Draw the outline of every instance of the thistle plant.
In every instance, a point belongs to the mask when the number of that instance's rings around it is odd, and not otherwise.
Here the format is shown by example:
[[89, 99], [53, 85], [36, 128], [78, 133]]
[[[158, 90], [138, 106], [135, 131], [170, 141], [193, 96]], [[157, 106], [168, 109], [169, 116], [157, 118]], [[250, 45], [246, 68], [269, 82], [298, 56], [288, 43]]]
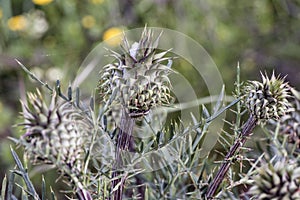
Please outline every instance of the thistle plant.
[[[148, 115], [151, 109], [157, 106], [168, 105], [171, 99], [170, 90], [170, 83], [168, 75], [171, 71], [170, 66], [163, 63], [171, 58], [165, 57], [167, 51], [158, 53], [159, 36], [155, 39], [151, 30], [145, 28], [138, 43], [134, 42], [131, 46], [125, 36], [121, 47], [123, 51], [121, 54], [111, 51], [112, 55], [117, 61], [104, 67], [100, 73], [99, 92], [105, 102], [113, 93], [115, 97], [112, 102], [111, 107], [112, 110], [114, 105], [121, 109], [121, 117], [117, 142], [116, 161], [114, 167], [116, 171], [113, 174], [113, 179], [120, 175], [117, 171], [117, 167], [122, 167], [120, 155], [120, 151], [129, 149], [132, 142], [131, 138], [133, 129], [135, 123], [135, 119], [142, 118], [147, 115]], [[118, 189], [114, 189], [122, 179], [116, 179], [112, 185], [112, 190], [115, 190], [114, 200], [122, 199], [123, 183]]]
[[[246, 175], [242, 171], [230, 173], [229, 180], [231, 184], [228, 188], [222, 187], [219, 194], [215, 195], [229, 170], [231, 163], [238, 158], [251, 163], [251, 159], [243, 155], [237, 155], [257, 125], [264, 125], [270, 122], [278, 128], [269, 132], [276, 139], [281, 135], [297, 148], [299, 147], [299, 92], [289, 86], [285, 79], [273, 74], [269, 77], [261, 73], [262, 81], [248, 81], [242, 88], [237, 75], [237, 98], [225, 106], [225, 88], [223, 87], [211, 111], [202, 104], [200, 108], [200, 116], [191, 115], [191, 124], [185, 124], [178, 120], [171, 119], [169, 124], [161, 125], [159, 120], [159, 116], [151, 115], [152, 110], [164, 106], [174, 106], [175, 97], [172, 96], [172, 86], [168, 75], [175, 72], [171, 68], [173, 57], [169, 57], [169, 51], [159, 50], [159, 34], [156, 38], [150, 29], [145, 28], [139, 41], [130, 43], [125, 34], [121, 47], [122, 53], [108, 50], [115, 61], [104, 66], [100, 72], [97, 88], [98, 93], [93, 95], [88, 104], [79, 98], [80, 92], [69, 87], [65, 96], [62, 92], [59, 80], [54, 88], [38, 78], [23, 65], [19, 63], [25, 72], [47, 90], [52, 98], [48, 101], [41, 89], [27, 95], [27, 101], [22, 100], [22, 136], [18, 139], [11, 139], [24, 148], [25, 156], [33, 165], [50, 165], [55, 167], [61, 176], [71, 187], [72, 191], [68, 198], [77, 198], [81, 200], [100, 199], [117, 200], [129, 198], [134, 199], [209, 199], [217, 197], [225, 197], [228, 191], [231, 199], [237, 199], [241, 196], [260, 199], [283, 198], [299, 199], [299, 154], [281, 156], [278, 146], [270, 144], [273, 152], [259, 152], [269, 158], [273, 158], [276, 153], [277, 157], [259, 166], [258, 160]], [[232, 141], [228, 142], [222, 134], [219, 140], [224, 147], [230, 147], [217, 173], [213, 176], [214, 168], [211, 164], [215, 155], [210, 154], [205, 157], [201, 157], [205, 137], [209, 135], [209, 127], [220, 114], [229, 109], [237, 103], [237, 110], [232, 110], [236, 115], [236, 121], [231, 123], [225, 120], [234, 130], [234, 134], [222, 130]], [[24, 181], [24, 189], [21, 185], [23, 198], [45, 199], [45, 181], [42, 182], [42, 198], [37, 193], [25, 168], [13, 149], [12, 154], [17, 166], [7, 179], [3, 180], [1, 197], [13, 199], [14, 175], [20, 175]], [[234, 187], [244, 183], [245, 191], [237, 196], [232, 192]], [[249, 113], [249, 119], [242, 125], [241, 117], [244, 113], [241, 106]], [[149, 136], [149, 138], [133, 138], [133, 132]], [[237, 174], [240, 180], [235, 181], [232, 174]], [[152, 129], [158, 122], [161, 126], [157, 129]], [[52, 191], [52, 199], [56, 199]]]
[[292, 95], [290, 99], [289, 99], [291, 103], [292, 107], [292, 111], [280, 118], [280, 119], [279, 123], [273, 123], [274, 127], [275, 130], [277, 126], [279, 126], [278, 135], [277, 133], [278, 138], [281, 143], [286, 144], [286, 147], [290, 149], [294, 153], [299, 154], [300, 152], [300, 95], [299, 91], [296, 90], [292, 88], [291, 91]]
[[165, 61], [171, 61], [171, 58], [165, 57], [168, 51], [158, 52], [158, 46], [160, 35], [155, 39], [151, 30], [144, 29], [140, 41], [130, 45], [126, 37], [124, 37], [121, 47], [123, 51], [121, 54], [111, 51], [111, 56], [116, 58], [117, 62], [106, 65], [100, 73], [100, 80], [99, 85], [100, 95], [103, 96], [103, 100], [106, 101], [113, 93], [116, 97], [112, 103], [115, 106], [119, 104], [130, 118], [140, 118], [148, 114], [151, 109], [156, 106], [167, 105], [169, 104], [171, 99], [170, 90], [170, 82], [168, 75], [172, 70], [169, 62], [166, 66]]
[[24, 102], [22, 102], [23, 108], [23, 115], [25, 122], [19, 125], [24, 126], [25, 134], [16, 142], [20, 145], [24, 147], [26, 154], [34, 164], [50, 164], [55, 166], [62, 174], [70, 177], [76, 187], [78, 195], [82, 195], [86, 196], [85, 199], [91, 198], [89, 193], [85, 192], [85, 188], [82, 184], [82, 174], [85, 155], [84, 149], [86, 149], [85, 145], [89, 143], [87, 140], [92, 128], [91, 124], [80, 110], [75, 108], [70, 102], [60, 103], [57, 98], [56, 92], [53, 93], [50, 105], [47, 105], [39, 90], [35, 93], [28, 93], [28, 105]]
[[300, 167], [296, 160], [289, 159], [291, 160], [280, 159], [278, 160], [273, 159], [270, 163], [266, 163], [254, 170], [253, 174], [249, 181], [252, 185], [247, 193], [253, 197], [257, 199], [300, 199]]
[[212, 182], [209, 187], [208, 191], [206, 195], [207, 198], [213, 198], [215, 193], [230, 167], [230, 161], [239, 149], [243, 146], [247, 139], [251, 134], [256, 125], [260, 123], [264, 123], [268, 120], [278, 120], [288, 112], [291, 110], [291, 106], [288, 100], [290, 96], [290, 86], [285, 82], [283, 78], [275, 77], [274, 72], [270, 78], [266, 75], [261, 74], [262, 78], [262, 82], [254, 81], [249, 81], [247, 85], [243, 89], [244, 94], [241, 98], [250, 114], [249, 118], [244, 125], [240, 134], [231, 148], [225, 157], [225, 161], [224, 161]]
[[39, 90], [35, 93], [28, 93], [28, 105], [23, 104], [24, 111], [23, 114], [25, 122], [19, 125], [23, 126], [26, 132], [20, 139], [20, 144], [25, 147], [25, 151], [30, 158], [35, 163], [39, 162], [53, 164], [59, 166], [72, 166], [72, 172], [76, 174], [80, 173], [83, 160], [83, 153], [86, 136], [91, 132], [87, 122], [78, 110], [74, 109], [70, 103], [58, 103], [56, 93], [53, 94], [50, 105], [48, 107]]

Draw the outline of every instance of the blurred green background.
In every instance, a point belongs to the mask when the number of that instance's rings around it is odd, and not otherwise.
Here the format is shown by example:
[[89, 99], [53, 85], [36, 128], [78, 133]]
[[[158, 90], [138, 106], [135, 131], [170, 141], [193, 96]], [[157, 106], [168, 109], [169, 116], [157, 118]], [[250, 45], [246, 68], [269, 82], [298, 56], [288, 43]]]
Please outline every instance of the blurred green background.
[[[19, 100], [24, 94], [25, 89], [32, 91], [37, 84], [30, 80], [20, 68], [14, 59], [18, 59], [38, 76], [52, 85], [57, 78], [63, 78], [66, 85], [75, 78], [77, 69], [92, 49], [104, 40], [121, 31], [145, 26], [168, 28], [184, 33], [201, 44], [212, 57], [223, 77], [228, 95], [232, 94], [236, 72], [236, 64], [240, 63], [242, 80], [253, 79], [259, 79], [259, 70], [270, 72], [273, 70], [284, 75], [288, 74], [287, 79], [294, 87], [300, 89], [300, 1], [286, 0], [261, 0], [245, 1], [225, 0], [221, 1], [187, 0], [183, 1], [175, 0], [92, 0], [0, 0], [0, 141], [0, 183], [4, 176], [14, 165], [9, 149], [10, 142], [6, 137], [11, 136], [17, 137], [22, 133], [12, 126], [18, 122], [18, 116], [21, 109]], [[186, 70], [186, 74], [192, 77], [193, 71]]]

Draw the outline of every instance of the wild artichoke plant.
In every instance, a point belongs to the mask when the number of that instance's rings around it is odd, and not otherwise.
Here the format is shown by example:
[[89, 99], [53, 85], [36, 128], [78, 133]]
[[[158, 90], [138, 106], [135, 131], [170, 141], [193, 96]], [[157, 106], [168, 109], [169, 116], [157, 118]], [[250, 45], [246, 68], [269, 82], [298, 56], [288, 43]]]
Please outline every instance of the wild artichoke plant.
[[[171, 86], [168, 75], [171, 71], [171, 58], [165, 57], [168, 51], [158, 52], [158, 45], [160, 34], [155, 40], [152, 31], [145, 28], [139, 41], [130, 45], [126, 37], [124, 37], [123, 42], [121, 46], [122, 50], [122, 54], [112, 51], [112, 57], [116, 58], [116, 62], [106, 65], [100, 73], [99, 90], [103, 100], [106, 101], [112, 101], [109, 109], [113, 112], [117, 107], [119, 113], [121, 113], [121, 117], [117, 142], [116, 160], [114, 166], [114, 172], [112, 176], [113, 180], [112, 189], [114, 191], [114, 200], [122, 199], [122, 196], [124, 184], [118, 187], [119, 183], [125, 181], [120, 179], [114, 179], [120, 175], [118, 168], [122, 168], [121, 150], [128, 150], [132, 143], [132, 133], [135, 123], [135, 119], [140, 119], [149, 114], [150, 110], [156, 106], [167, 105], [171, 102], [170, 88]], [[114, 99], [110, 100], [113, 95]]]
[[19, 144], [25, 148], [25, 153], [34, 164], [49, 164], [53, 165], [64, 175], [69, 176], [76, 186], [78, 190], [77, 193], [85, 193], [81, 183], [82, 179], [81, 174], [85, 157], [85, 152], [88, 136], [91, 132], [91, 127], [89, 121], [86, 119], [81, 111], [77, 109], [69, 102], [60, 103], [55, 92], [52, 95], [50, 105], [47, 105], [39, 90], [35, 93], [28, 93], [28, 105], [22, 103], [24, 111], [23, 112], [24, 123], [19, 124], [25, 128], [25, 133], [18, 141]]
[[265, 164], [255, 170], [254, 175], [252, 179], [252, 185], [248, 193], [254, 198], [260, 200], [267, 200], [271, 199], [278, 200], [285, 200], [300, 199], [300, 168], [298, 162], [292, 162], [292, 160], [288, 161], [283, 159], [284, 160], [279, 160], [275, 162], [275, 164], [271, 163]]
[[218, 172], [209, 187], [206, 197], [208, 198], [212, 198], [225, 176], [230, 166], [230, 161], [238, 150], [242, 147], [252, 132], [256, 125], [260, 123], [264, 123], [269, 120], [279, 120], [282, 116], [291, 111], [291, 106], [288, 100], [290, 96], [290, 86], [285, 82], [283, 78], [275, 77], [274, 72], [271, 77], [271, 79], [261, 73], [262, 78], [262, 82], [256, 81], [249, 81], [247, 85], [243, 89], [244, 94], [242, 98], [243, 102], [247, 108], [250, 114], [249, 118], [244, 125], [242, 130], [239, 136], [231, 147], [229, 151], [225, 157], [225, 162], [221, 166]]
[[[52, 99], [50, 105], [46, 103], [39, 91], [28, 94], [28, 105], [23, 103], [24, 112], [23, 117], [25, 121], [22, 125], [26, 133], [16, 142], [25, 148], [26, 155], [35, 163], [50, 164], [55, 166], [62, 174], [66, 176], [76, 192], [78, 198], [82, 200], [99, 199], [107, 199], [120, 200], [127, 196], [133, 199], [184, 199], [189, 198], [202, 199], [212, 199], [219, 188], [236, 155], [249, 137], [257, 124], [262, 124], [271, 119], [276, 121], [280, 120], [280, 131], [287, 134], [291, 142], [298, 143], [298, 119], [299, 101], [295, 98], [295, 110], [291, 112], [289, 100], [293, 91], [283, 78], [277, 77], [273, 74], [270, 78], [262, 73], [262, 81], [249, 81], [242, 90], [238, 89], [240, 97], [222, 109], [224, 89], [221, 93], [212, 116], [203, 104], [200, 123], [192, 116], [194, 126], [185, 127], [176, 123], [169, 127], [161, 127], [161, 131], [153, 132], [153, 137], [143, 140], [133, 140], [132, 134], [135, 129], [136, 120], [141, 120], [150, 113], [152, 109], [158, 106], [167, 106], [172, 102], [171, 87], [168, 75], [173, 72], [171, 68], [172, 58], [166, 56], [169, 51], [159, 51], [158, 46], [159, 36], [155, 39], [152, 30], [144, 29], [140, 40], [130, 45], [127, 38], [123, 38], [122, 53], [111, 51], [111, 56], [115, 58], [114, 62], [105, 66], [100, 73], [98, 88], [100, 95], [100, 103], [98, 111], [93, 97], [89, 107], [80, 101], [77, 92], [75, 101], [72, 100], [72, 88], [68, 89], [68, 97], [63, 95], [58, 84], [55, 91], [32, 74], [26, 67], [19, 63], [28, 74], [52, 92]], [[260, 199], [277, 198], [276, 194], [282, 199], [299, 199], [299, 167], [295, 162], [281, 161], [274, 165], [270, 164], [261, 169], [257, 169], [254, 177], [249, 177], [253, 184], [247, 194]], [[203, 138], [208, 132], [210, 122], [231, 106], [238, 103], [236, 115], [238, 122], [233, 123], [235, 140], [228, 152], [219, 170], [213, 179], [211, 172], [209, 157], [202, 161], [200, 157]], [[160, 166], [171, 165], [152, 175], [129, 167], [138, 167], [149, 164], [146, 156], [151, 154], [148, 158], [154, 163]], [[18, 167], [16, 173], [21, 174], [26, 183], [26, 189], [38, 197], [38, 195], [31, 186], [27, 172], [17, 157], [16, 153], [12, 151], [13, 155]], [[249, 119], [241, 128], [241, 103], [249, 110]], [[107, 118], [113, 113], [121, 114], [118, 124], [108, 125]], [[158, 160], [152, 154], [163, 153], [164, 159]], [[165, 151], [165, 146], [172, 147], [169, 151]], [[240, 184], [230, 179], [233, 185]], [[3, 196], [13, 197], [11, 188], [10, 195]], [[109, 151], [108, 157], [102, 155]], [[137, 128], [141, 128], [142, 120]], [[115, 160], [111, 154], [115, 152]], [[58, 95], [63, 101], [59, 102]], [[106, 158], [113, 162], [106, 162]], [[290, 165], [286, 169], [283, 165]], [[109, 141], [109, 150], [106, 149]], [[134, 154], [135, 160], [130, 156]], [[125, 152], [130, 150], [132, 154]]]

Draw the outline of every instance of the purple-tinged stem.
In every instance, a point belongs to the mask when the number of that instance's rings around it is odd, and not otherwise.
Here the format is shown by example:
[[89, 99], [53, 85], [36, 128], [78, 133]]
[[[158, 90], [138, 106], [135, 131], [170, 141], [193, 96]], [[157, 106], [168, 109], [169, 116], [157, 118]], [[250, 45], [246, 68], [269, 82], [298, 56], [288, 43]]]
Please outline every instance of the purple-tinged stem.
[[225, 158], [217, 174], [210, 185], [207, 192], [206, 197], [208, 199], [212, 199], [215, 193], [225, 176], [230, 167], [230, 161], [238, 150], [243, 146], [247, 139], [250, 134], [251, 134], [257, 123], [257, 121], [254, 116], [250, 116], [250, 117], [245, 124], [242, 130], [242, 132], [239, 138], [238, 138], [230, 149]]
[[112, 179], [114, 179], [112, 183], [112, 187], [111, 190], [112, 190], [121, 182], [117, 190], [113, 192], [113, 200], [121, 200], [122, 198], [125, 183], [126, 177], [122, 177], [116, 178], [122, 174], [123, 173], [119, 171], [121, 170], [124, 164], [122, 161], [121, 155], [122, 151], [127, 151], [129, 150], [132, 138], [132, 133], [135, 122], [135, 120], [129, 117], [125, 110], [123, 110], [120, 124], [118, 136], [117, 141], [117, 145], [115, 157], [115, 162], [113, 168], [114, 171], [112, 175]]

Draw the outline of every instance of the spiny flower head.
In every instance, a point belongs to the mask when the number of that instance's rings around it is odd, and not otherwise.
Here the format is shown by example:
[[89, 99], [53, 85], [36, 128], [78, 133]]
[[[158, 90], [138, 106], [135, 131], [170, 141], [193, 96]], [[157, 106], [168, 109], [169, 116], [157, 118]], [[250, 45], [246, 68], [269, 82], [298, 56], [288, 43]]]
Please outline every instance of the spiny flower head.
[[300, 199], [300, 169], [299, 165], [295, 162], [283, 160], [279, 160], [275, 162], [275, 164], [271, 163], [265, 164], [255, 170], [256, 174], [252, 179], [252, 185], [248, 193], [251, 195], [257, 197], [254, 199]]
[[[171, 85], [168, 76], [171, 71], [171, 58], [164, 57], [168, 51], [157, 53], [157, 49], [159, 37], [154, 40], [152, 31], [145, 28], [142, 34], [140, 41], [134, 43], [130, 46], [128, 40], [124, 37], [122, 46], [123, 53], [122, 55], [112, 51], [112, 56], [116, 58], [117, 62], [106, 65], [100, 73], [101, 74], [99, 85], [100, 93], [106, 101], [114, 94], [115, 95], [114, 102], [122, 106], [130, 117], [135, 118], [141, 117], [148, 114], [149, 110], [158, 105], [168, 105], [171, 99], [170, 90]], [[164, 64], [164, 62], [168, 62], [168, 64]]]
[[260, 122], [271, 119], [278, 119], [285, 114], [290, 111], [291, 106], [287, 98], [290, 97], [290, 88], [287, 82], [284, 82], [284, 78], [275, 77], [274, 72], [270, 79], [266, 74], [265, 76], [261, 73], [262, 78], [262, 82], [256, 81], [249, 81], [247, 85], [243, 89], [244, 93], [243, 100], [251, 115], [252, 115]]
[[37, 93], [28, 93], [28, 106], [23, 103], [23, 110], [24, 108], [23, 117], [26, 121], [19, 125], [23, 126], [26, 132], [19, 140], [20, 145], [24, 146], [27, 154], [34, 163], [38, 163], [53, 164], [60, 169], [66, 169], [71, 170], [72, 173], [79, 173], [81, 168], [82, 162], [84, 158], [84, 146], [86, 143], [85, 138], [90, 130], [89, 123], [83, 116], [81, 112], [73, 107], [70, 102], [60, 103], [57, 101], [56, 94], [54, 93], [49, 107], [45, 102], [40, 92], [37, 89]]
[[[287, 136], [287, 144], [291, 145], [291, 146], [293, 150], [295, 146], [296, 148], [295, 150], [299, 155], [300, 151], [300, 92], [292, 88], [291, 90], [292, 94], [290, 99], [289, 97], [289, 99], [293, 108], [293, 110], [285, 115], [281, 117], [280, 121], [279, 122], [279, 130], [280, 136], [283, 136], [283, 137], [279, 137], [280, 141], [284, 141], [284, 137], [285, 136]], [[277, 127], [277, 123], [273, 123], [276, 125]]]

